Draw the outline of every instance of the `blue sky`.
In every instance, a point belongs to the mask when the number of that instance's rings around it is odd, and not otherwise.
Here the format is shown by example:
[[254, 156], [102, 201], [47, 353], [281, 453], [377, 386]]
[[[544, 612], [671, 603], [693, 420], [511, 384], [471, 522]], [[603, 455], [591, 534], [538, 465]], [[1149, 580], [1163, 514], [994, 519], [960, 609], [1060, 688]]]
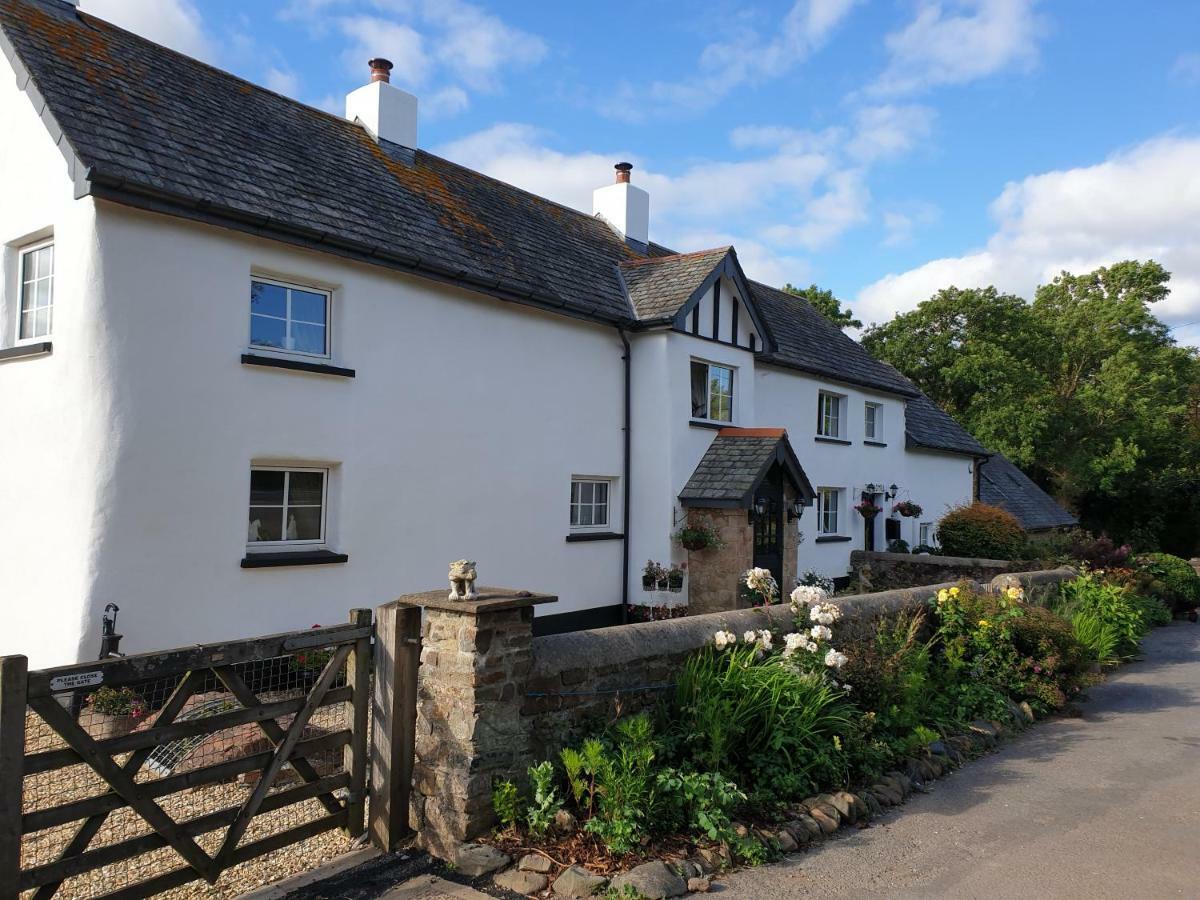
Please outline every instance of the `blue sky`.
[[589, 212], [591, 190], [610, 181], [613, 161], [634, 161], [634, 181], [651, 191], [651, 238], [685, 251], [733, 242], [750, 276], [774, 283], [811, 281], [833, 289], [866, 320], [883, 320], [948, 284], [993, 283], [1024, 295], [1064, 267], [1079, 271], [1123, 258], [1155, 256], [1175, 274], [1173, 296], [1158, 309], [1185, 343], [1200, 343], [1200, 8], [1196, 0], [1059, 0], [800, 0], [796, 2], [474, 2], [439, 0], [83, 0], [83, 8], [313, 105], [339, 112], [344, 94], [366, 80], [366, 58], [381, 54], [397, 63], [393, 81], [421, 98], [421, 146]]

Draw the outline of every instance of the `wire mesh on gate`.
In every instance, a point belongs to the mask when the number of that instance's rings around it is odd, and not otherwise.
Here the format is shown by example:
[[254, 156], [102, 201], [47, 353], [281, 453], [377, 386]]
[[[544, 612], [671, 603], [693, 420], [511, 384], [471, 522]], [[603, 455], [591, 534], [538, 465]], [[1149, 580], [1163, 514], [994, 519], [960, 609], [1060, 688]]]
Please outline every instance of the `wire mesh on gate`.
[[[68, 747], [66, 741], [32, 708], [27, 713], [23, 810], [27, 828], [21, 847], [22, 876], [79, 852], [80, 830], [100, 816], [92, 805], [87, 816], [60, 822], [56, 820], [84, 808], [79, 802], [107, 798], [109, 807], [83, 854], [91, 862], [142, 848], [141, 852], [65, 879], [51, 896], [72, 899], [97, 897], [144, 882], [187, 865], [179, 853], [161, 839], [143, 817], [115, 797], [105, 779], [85, 762], [46, 771], [29, 771], [31, 758]], [[218, 853], [233, 815], [255, 789], [275, 748], [259, 723], [252, 721], [212, 731], [196, 724], [195, 733], [162, 742], [148, 751], [133, 780], [172, 820], [188, 829], [187, 823], [206, 818], [191, 828], [195, 841], [210, 857]], [[153, 729], [154, 720], [187, 676], [181, 674], [111, 687], [85, 688], [53, 696], [97, 742]], [[319, 864], [348, 848], [349, 838], [334, 829], [225, 870], [214, 886], [198, 880], [166, 892], [169, 897], [228, 897]], [[263, 706], [307, 697], [337, 648], [328, 646], [230, 666]], [[298, 750], [321, 778], [344, 770], [343, 754], [354, 719], [349, 701], [317, 707], [302, 731]], [[304, 783], [291, 763], [271, 783], [261, 812], [250, 821], [239, 847], [328, 816], [328, 808], [316, 797], [270, 810], [271, 799]], [[193, 676], [190, 695], [174, 718], [174, 723], [196, 723], [246, 708], [211, 670]], [[189, 774], [224, 762], [241, 771], [218, 782], [189, 786]], [[330, 689], [345, 688], [348, 668], [343, 664]], [[53, 881], [21, 897], [49, 897]], [[295, 712], [274, 719], [286, 733]], [[118, 767], [127, 765], [133, 752], [111, 757]], [[54, 810], [67, 804], [78, 805], [56, 816]], [[333, 795], [344, 802], [346, 789]]]

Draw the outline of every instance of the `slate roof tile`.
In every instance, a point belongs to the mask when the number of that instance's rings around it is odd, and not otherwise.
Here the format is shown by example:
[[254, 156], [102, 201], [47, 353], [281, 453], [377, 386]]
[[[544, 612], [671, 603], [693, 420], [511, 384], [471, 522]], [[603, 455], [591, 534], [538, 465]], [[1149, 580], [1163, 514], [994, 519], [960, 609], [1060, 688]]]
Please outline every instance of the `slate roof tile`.
[[684, 505], [702, 506], [706, 503], [736, 502], [749, 507], [752, 494], [773, 463], [782, 459], [800, 484], [802, 493], [811, 498], [813, 491], [782, 430], [728, 428], [721, 431], [713, 440], [678, 497]]
[[1079, 521], [1059, 504], [1007, 458], [1000, 454], [995, 454], [981, 465], [979, 495], [982, 502], [1003, 508], [1015, 516], [1026, 530], [1033, 531], [1077, 525]]
[[621, 274], [636, 315], [643, 321], [668, 319], [674, 316], [731, 250], [728, 246], [714, 249], [684, 254], [661, 255], [623, 262], [620, 266]]

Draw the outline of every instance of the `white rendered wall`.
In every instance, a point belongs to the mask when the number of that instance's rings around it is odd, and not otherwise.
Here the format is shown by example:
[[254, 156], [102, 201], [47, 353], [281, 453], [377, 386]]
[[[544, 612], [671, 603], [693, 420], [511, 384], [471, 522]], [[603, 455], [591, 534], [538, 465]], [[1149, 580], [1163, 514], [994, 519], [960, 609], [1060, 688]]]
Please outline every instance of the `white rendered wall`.
[[34, 667], [73, 659], [82, 640], [93, 654], [99, 642], [98, 614], [92, 630], [92, 613], [106, 601], [94, 592], [95, 573], [104, 562], [91, 538], [105, 515], [98, 497], [108, 489], [112, 459], [106, 439], [109, 423], [110, 387], [107, 376], [108, 334], [102, 320], [101, 270], [95, 247], [94, 208], [90, 201], [75, 201], [64, 158], [35, 114], [28, 98], [16, 88], [14, 75], [6, 60], [0, 55], [0, 119], [7, 133], [0, 143], [0, 349], [14, 346], [19, 302], [19, 246], [52, 235], [56, 244], [52, 355], [0, 362], [0, 529], [0, 654], [25, 653]]
[[[897, 485], [899, 489], [895, 502], [878, 501], [885, 512], [875, 520], [877, 550], [886, 550], [884, 516], [890, 515], [892, 503], [908, 499], [920, 504], [926, 513], [919, 520], [901, 519], [902, 535], [912, 546], [917, 523], [953, 504], [970, 501], [972, 488], [971, 459], [961, 455], [905, 451], [903, 398], [862, 389], [777, 367], [758, 367], [757, 426], [785, 427], [800, 462], [815, 489], [826, 487], [843, 489], [840, 533], [851, 541], [818, 542], [816, 504], [807, 509], [799, 526], [804, 538], [799, 548], [798, 573], [812, 570], [832, 578], [847, 575], [850, 551], [865, 548], [865, 522], [853, 508], [866, 484]], [[848, 445], [816, 441], [818, 393], [823, 389], [842, 395]], [[864, 404], [869, 401], [882, 404], [882, 421], [878, 439], [885, 447], [866, 445]]]
[[[620, 541], [567, 544], [571, 475], [622, 476], [622, 348], [616, 332], [382, 270], [214, 228], [100, 203], [97, 215], [113, 350], [111, 422], [114, 488], [107, 496], [103, 519], [88, 536], [102, 562], [90, 595], [93, 606], [111, 598], [121, 604], [122, 649], [132, 651], [253, 635], [343, 620], [350, 607], [378, 605], [406, 592], [441, 587], [450, 559], [475, 558], [483, 583], [557, 593], [561, 602], [540, 612], [550, 614], [620, 603]], [[350, 554], [346, 565], [242, 570], [251, 461], [332, 465], [329, 549]], [[249, 285], [252, 271], [334, 290], [333, 364], [358, 370], [353, 380], [243, 365], [238, 356], [247, 350]], [[613, 488], [614, 530], [620, 530], [620, 481]], [[93, 653], [89, 635], [79, 654]]]

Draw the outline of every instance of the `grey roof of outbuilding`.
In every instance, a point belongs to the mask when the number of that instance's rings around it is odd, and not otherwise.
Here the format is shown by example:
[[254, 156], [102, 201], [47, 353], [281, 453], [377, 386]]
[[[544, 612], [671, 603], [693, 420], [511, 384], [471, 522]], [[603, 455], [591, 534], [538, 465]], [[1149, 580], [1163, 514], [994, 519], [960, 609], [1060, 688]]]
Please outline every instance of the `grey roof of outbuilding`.
[[[503, 299], [602, 323], [637, 328], [646, 313], [668, 309], [694, 280], [693, 268], [681, 259], [633, 276], [655, 280], [662, 297], [635, 283], [632, 304], [621, 281], [622, 264], [670, 253], [664, 247], [627, 244], [602, 221], [424, 152], [373, 139], [360, 126], [257, 86], [81, 12], [61, 0], [0, 0], [0, 47], [67, 160], [77, 193], [215, 224], [467, 287]], [[752, 298], [772, 339], [766, 361], [856, 385], [912, 396], [911, 387], [803, 301], [764, 285], [751, 283]], [[695, 255], [699, 261], [727, 251], [722, 248]]]
[[671, 318], [681, 309], [717, 266], [732, 250], [729, 246], [691, 253], [653, 256], [620, 263], [620, 271], [636, 315], [643, 321]]
[[980, 466], [979, 498], [982, 502], [1003, 508], [1015, 516], [1027, 531], [1036, 531], [1078, 525], [1078, 520], [1042, 489], [1014, 464], [1001, 454], [995, 454]]
[[703, 506], [749, 508], [753, 503], [754, 493], [775, 463], [779, 463], [804, 501], [811, 501], [815, 493], [782, 429], [746, 429], [728, 428], [721, 430], [711, 443], [678, 498], [684, 506]]

